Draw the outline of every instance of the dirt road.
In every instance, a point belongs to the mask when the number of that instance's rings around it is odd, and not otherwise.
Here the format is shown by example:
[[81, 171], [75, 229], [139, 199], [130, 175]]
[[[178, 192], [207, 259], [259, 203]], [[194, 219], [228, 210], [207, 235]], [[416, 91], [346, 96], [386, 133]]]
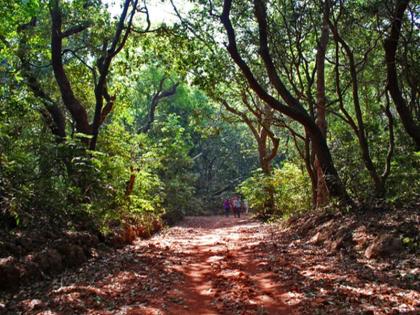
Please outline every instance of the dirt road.
[[[0, 313], [9, 314], [139, 314], [168, 315], [253, 314], [257, 315], [270, 314], [417, 314], [419, 293], [415, 286], [394, 274], [395, 266], [369, 261], [345, 252], [332, 253], [326, 249], [299, 238], [294, 232], [274, 225], [266, 225], [246, 218], [202, 217], [188, 217], [177, 226], [166, 230], [148, 240], [139, 240], [134, 244], [119, 250], [102, 253], [78, 270], [69, 270], [57, 277], [51, 279], [46, 276], [45, 280], [23, 288], [16, 294], [0, 297]], [[411, 261], [402, 261], [407, 265]]]
[[261, 224], [246, 218], [241, 219], [218, 217], [201, 218], [187, 218], [181, 226], [170, 230], [162, 240], [163, 245], [173, 249], [180, 259], [173, 261], [172, 269], [183, 274], [183, 281], [176, 284], [168, 293], [169, 299], [174, 299], [177, 303], [168, 306], [167, 314], [291, 314], [293, 309], [282, 302], [282, 295], [284, 291], [272, 280], [273, 274], [267, 270], [268, 258], [267, 253], [256, 250], [261, 243], [267, 241], [270, 236], [267, 230]]
[[6, 313], [47, 314], [223, 314], [292, 314], [294, 309], [282, 302], [283, 290], [271, 280], [272, 274], [266, 267], [270, 256], [258, 247], [270, 236], [267, 229], [261, 224], [247, 218], [203, 217], [189, 217], [177, 226], [164, 231], [148, 240], [139, 240], [133, 245], [94, 260], [77, 271], [70, 271], [55, 279], [47, 279], [23, 290], [14, 296], [11, 302], [3, 309]]

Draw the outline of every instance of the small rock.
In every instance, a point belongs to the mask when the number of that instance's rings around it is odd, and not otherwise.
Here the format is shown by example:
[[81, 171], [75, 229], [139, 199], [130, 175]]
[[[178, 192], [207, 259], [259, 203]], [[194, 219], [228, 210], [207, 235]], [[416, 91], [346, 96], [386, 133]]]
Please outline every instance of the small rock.
[[29, 301], [28, 305], [29, 309], [27, 310], [32, 311], [34, 311], [32, 310], [38, 309], [42, 307], [44, 303], [40, 300], [38, 299], [34, 299], [30, 301]]
[[364, 253], [365, 257], [369, 259], [373, 258], [382, 257], [394, 254], [402, 250], [403, 246], [401, 240], [397, 237], [390, 234], [385, 234], [379, 236], [374, 239], [372, 245], [368, 246]]
[[320, 240], [320, 232], [317, 232], [309, 241], [309, 243], [314, 244], [318, 244]]
[[71, 245], [70, 248], [69, 254], [66, 258], [65, 256], [65, 263], [69, 266], [77, 266], [81, 264], [87, 260], [87, 258], [84, 252], [82, 247], [77, 245]]
[[335, 252], [340, 249], [344, 248], [350, 244], [353, 245], [354, 243], [353, 237], [351, 232], [344, 230], [337, 232], [336, 239], [330, 242], [329, 245], [329, 249], [331, 252]]
[[62, 270], [63, 269], [62, 262], [62, 258], [59, 252], [55, 249], [51, 248], [47, 248], [40, 252], [41, 253], [36, 254], [33, 260], [38, 264], [40, 269], [45, 272], [57, 272]]
[[0, 259], [0, 289], [4, 289], [14, 287], [18, 284], [20, 276], [20, 272], [17, 266], [17, 262], [15, 258], [11, 256], [8, 256], [10, 257]]
[[341, 237], [336, 240], [335, 240], [330, 244], [329, 248], [331, 252], [334, 252], [343, 247], [344, 243], [344, 237]]
[[327, 238], [328, 240], [328, 233], [326, 232], [318, 232], [307, 242], [310, 244], [319, 245], [323, 243]]

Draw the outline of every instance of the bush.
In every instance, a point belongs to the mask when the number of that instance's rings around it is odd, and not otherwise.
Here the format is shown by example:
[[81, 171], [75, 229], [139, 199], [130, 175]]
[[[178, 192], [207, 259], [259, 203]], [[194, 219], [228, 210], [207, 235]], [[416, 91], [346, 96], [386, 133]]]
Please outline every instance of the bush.
[[[274, 169], [272, 175], [268, 176], [262, 173], [260, 169], [254, 172], [250, 177], [240, 184], [237, 190], [247, 199], [250, 207], [259, 216], [264, 215], [265, 212], [272, 210], [273, 216], [278, 217], [290, 216], [290, 214], [302, 212], [310, 208], [311, 204], [311, 189], [309, 185], [310, 181], [305, 173], [294, 164], [286, 162], [280, 167]], [[274, 192], [274, 209], [265, 209], [269, 196], [268, 192], [271, 188]]]
[[294, 164], [290, 163], [284, 163], [283, 167], [274, 169], [273, 182], [275, 189], [275, 196], [276, 206], [280, 211], [281, 214], [289, 216], [290, 214], [297, 213], [310, 209], [311, 205], [311, 193], [310, 180], [308, 177], [306, 172], [302, 170]]

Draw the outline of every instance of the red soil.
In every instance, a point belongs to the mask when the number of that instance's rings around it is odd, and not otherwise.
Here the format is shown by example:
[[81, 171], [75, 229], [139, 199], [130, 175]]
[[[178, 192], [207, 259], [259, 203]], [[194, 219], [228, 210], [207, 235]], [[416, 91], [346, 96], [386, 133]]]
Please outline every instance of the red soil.
[[78, 270], [68, 270], [56, 278], [47, 278], [28, 287], [22, 287], [20, 292], [0, 295], [0, 313], [9, 314], [165, 314], [198, 314], [256, 314], [418, 314], [420, 295], [417, 282], [418, 268], [416, 257], [412, 255], [396, 260], [367, 260], [345, 248], [337, 252], [332, 252], [300, 237], [295, 232], [276, 225], [261, 224], [248, 218], [195, 217], [186, 219], [177, 226], [166, 230], [148, 240], [138, 240], [135, 244], [116, 251], [101, 254]]
[[293, 308], [282, 302], [283, 289], [272, 280], [273, 273], [265, 269], [267, 253], [255, 250], [260, 243], [269, 236], [261, 224], [248, 218], [196, 217], [185, 219], [179, 226], [171, 228], [148, 240], [141, 240], [115, 253], [110, 253], [75, 272], [64, 273], [60, 279], [47, 280], [28, 288], [24, 288], [2, 309], [7, 312], [19, 311], [28, 314], [212, 314], [293, 314]]

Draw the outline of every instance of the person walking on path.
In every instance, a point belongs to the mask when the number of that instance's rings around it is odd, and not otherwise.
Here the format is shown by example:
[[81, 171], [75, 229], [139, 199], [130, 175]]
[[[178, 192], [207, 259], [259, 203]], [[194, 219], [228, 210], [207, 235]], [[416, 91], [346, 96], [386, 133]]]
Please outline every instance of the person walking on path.
[[229, 217], [230, 212], [231, 208], [230, 201], [227, 199], [225, 199], [223, 203], [224, 211], [226, 217]]
[[241, 206], [241, 201], [239, 197], [240, 196], [234, 196], [233, 199], [233, 207], [234, 217], [236, 217], [240, 218]]
[[244, 213], [248, 214], [249, 210], [249, 207], [248, 202], [246, 199], [242, 201], [243, 207], [243, 209]]

